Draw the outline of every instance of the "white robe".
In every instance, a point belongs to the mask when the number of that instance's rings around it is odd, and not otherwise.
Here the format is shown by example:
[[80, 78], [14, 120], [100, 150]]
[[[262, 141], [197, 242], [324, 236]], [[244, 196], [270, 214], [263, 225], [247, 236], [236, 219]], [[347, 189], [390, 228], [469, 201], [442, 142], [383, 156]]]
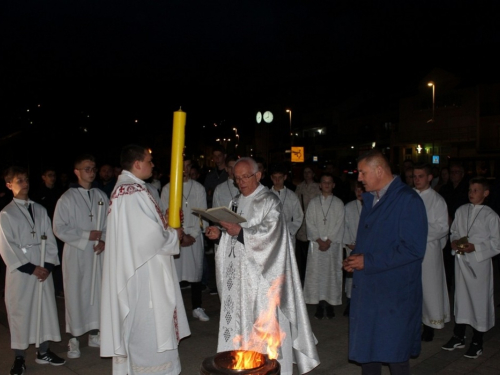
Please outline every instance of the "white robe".
[[[191, 179], [183, 183], [183, 197], [181, 209], [183, 210], [183, 221], [182, 225], [185, 233], [195, 238], [195, 242], [191, 246], [181, 247], [180, 256], [175, 258], [175, 263], [179, 281], [198, 282], [202, 281], [204, 252], [203, 231], [208, 225], [206, 221], [200, 219], [198, 215], [193, 214], [190, 208], [198, 208], [207, 209], [206, 191], [204, 187], [196, 181]], [[164, 206], [169, 209], [170, 182], [163, 187], [161, 194], [161, 199]]]
[[[58, 253], [56, 241], [52, 231], [51, 223], [46, 210], [42, 205], [32, 202], [35, 224], [31, 218], [29, 212], [21, 200], [15, 199], [5, 206], [0, 213], [0, 253], [6, 265], [5, 294], [5, 300], [11, 337], [11, 349], [26, 350], [30, 344], [34, 344], [36, 340], [39, 286], [43, 285], [41, 312], [41, 319], [40, 342], [61, 340], [52, 274], [41, 285], [36, 276], [19, 271], [19, 267], [28, 263], [38, 266], [41, 261], [41, 235], [45, 234], [47, 238], [45, 245], [45, 262], [59, 265]], [[34, 237], [30, 232], [35, 231]]]
[[[237, 242], [235, 238], [223, 232], [216, 255], [216, 271], [217, 285], [221, 301], [221, 309], [219, 327], [218, 352], [233, 350], [241, 348], [250, 349], [247, 343], [258, 317], [269, 310], [270, 303], [267, 294], [273, 282], [283, 277], [279, 290], [279, 302], [275, 310], [270, 311], [268, 322], [276, 319], [279, 323], [279, 330], [287, 335], [281, 347], [278, 359], [281, 365], [281, 375], [292, 375], [293, 363], [297, 363], [300, 374], [310, 371], [319, 364], [316, 346], [317, 341], [312, 332], [303, 297], [300, 279], [297, 268], [290, 237], [281, 210], [281, 205], [277, 197], [261, 184], [249, 197], [238, 196], [238, 213], [248, 220], [242, 224], [244, 244]], [[238, 335], [242, 336], [245, 343], [241, 345], [232, 341]], [[260, 349], [251, 348], [265, 354], [267, 347], [265, 343]]]
[[455, 254], [455, 298], [454, 311], [456, 324], [468, 324], [480, 332], [486, 332], [495, 325], [495, 319], [493, 293], [493, 268], [491, 258], [500, 253], [500, 218], [489, 206], [466, 204], [458, 208], [455, 214], [455, 218], [451, 226], [451, 241], [457, 240], [468, 235], [468, 242], [474, 244], [476, 251], [462, 255]]
[[[106, 238], [106, 216], [109, 200], [105, 193], [99, 189], [95, 188], [88, 190], [81, 187], [70, 187], [59, 199], [55, 209], [53, 225], [54, 234], [64, 243], [62, 267], [65, 299], [66, 332], [70, 333], [75, 336], [79, 336], [91, 330], [100, 328], [99, 318], [100, 310], [100, 296], [102, 272], [102, 253], [97, 256], [94, 290], [94, 302], [91, 306], [91, 292], [95, 241], [89, 241], [90, 230], [97, 230], [97, 223], [99, 208], [98, 202], [102, 200], [100, 228], [102, 232], [101, 240], [105, 242]], [[92, 200], [88, 195], [89, 190]], [[93, 218], [89, 216], [91, 211]]]
[[280, 200], [283, 206], [283, 213], [290, 233], [293, 238], [301, 226], [304, 219], [304, 214], [302, 209], [298, 198], [294, 192], [290, 190], [285, 187], [280, 191], [276, 191], [273, 186], [271, 190]]
[[[362, 210], [362, 201], [357, 199], [349, 202], [345, 205], [345, 224], [343, 242], [345, 247], [346, 253], [346, 257], [350, 255], [352, 250], [345, 245], [351, 245], [355, 244], [359, 222], [361, 210]], [[345, 292], [347, 298], [351, 298], [352, 286], [352, 277], [346, 277], [345, 282]]]
[[224, 182], [216, 186], [213, 195], [213, 207], [218, 207], [222, 206], [225, 207], [229, 207], [233, 199], [239, 192], [238, 188], [234, 185], [234, 181], [231, 179], [229, 179]]
[[[344, 204], [340, 199], [332, 195], [326, 198], [321, 195], [313, 198], [310, 202], [306, 213], [307, 229], [307, 233], [310, 244], [308, 253], [304, 286], [304, 297], [307, 304], [317, 304], [323, 300], [332, 305], [342, 305], [342, 271], [344, 220]], [[325, 251], [320, 251], [318, 243], [316, 241], [319, 237], [323, 240], [329, 239], [331, 242], [329, 249]]]
[[119, 177], [112, 195], [107, 223], [108, 231], [106, 249], [104, 256], [101, 319], [101, 357], [113, 357], [113, 371], [114, 375], [149, 373], [175, 375], [180, 373], [181, 368], [177, 349], [179, 341], [190, 334], [186, 314], [174, 264], [173, 256], [180, 253], [176, 231], [168, 226], [160, 207], [144, 182], [126, 170]]
[[[321, 191], [318, 183], [314, 182], [308, 184], [303, 180], [296, 188], [295, 193], [297, 196], [301, 205], [304, 214], [307, 210], [310, 200], [315, 197], [321, 195]], [[305, 216], [302, 224], [296, 234], [297, 239], [301, 241], [308, 241], [307, 236], [307, 219]]]
[[446, 244], [449, 231], [448, 216], [447, 206], [444, 198], [431, 188], [429, 188], [421, 192], [416, 189], [414, 189], [420, 196], [424, 203], [426, 210], [428, 222], [428, 231], [426, 251], [422, 265], [422, 281], [423, 297], [422, 322], [426, 325], [433, 328], [440, 329], [444, 327], [444, 324], [450, 321], [450, 306], [443, 259], [443, 249]]

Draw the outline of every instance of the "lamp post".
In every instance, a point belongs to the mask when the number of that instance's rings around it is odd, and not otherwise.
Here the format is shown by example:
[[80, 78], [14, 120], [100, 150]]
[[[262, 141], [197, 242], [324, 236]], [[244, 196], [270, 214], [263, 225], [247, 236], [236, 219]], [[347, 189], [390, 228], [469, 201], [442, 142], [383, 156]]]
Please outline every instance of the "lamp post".
[[289, 109], [286, 110], [286, 111], [289, 115], [289, 122], [290, 138], [290, 149], [291, 151], [292, 143], [292, 125], [291, 127], [292, 121], [292, 111]]
[[433, 122], [434, 122], [435, 116], [435, 85], [432, 81], [427, 84], [430, 87], [432, 87], [432, 119], [431, 119], [427, 121], [428, 123]]

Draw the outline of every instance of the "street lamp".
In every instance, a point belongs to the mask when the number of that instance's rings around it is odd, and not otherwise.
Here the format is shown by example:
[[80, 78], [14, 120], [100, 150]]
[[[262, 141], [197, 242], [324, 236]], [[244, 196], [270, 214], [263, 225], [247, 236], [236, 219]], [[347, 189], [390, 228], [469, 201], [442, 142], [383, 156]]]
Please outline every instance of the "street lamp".
[[292, 128], [292, 111], [290, 109], [286, 109], [286, 112], [289, 113], [289, 120], [290, 136], [290, 149], [291, 151], [292, 143], [292, 135], [293, 137]]
[[432, 81], [427, 84], [430, 87], [432, 87], [432, 119], [428, 120], [427, 123], [433, 123], [435, 118], [435, 85]]

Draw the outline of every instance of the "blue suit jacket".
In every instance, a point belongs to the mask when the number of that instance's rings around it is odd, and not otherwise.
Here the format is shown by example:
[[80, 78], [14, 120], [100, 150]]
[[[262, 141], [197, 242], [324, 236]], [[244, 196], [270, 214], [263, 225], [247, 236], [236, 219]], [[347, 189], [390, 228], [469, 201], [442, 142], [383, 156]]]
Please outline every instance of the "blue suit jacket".
[[421, 265], [425, 253], [428, 228], [426, 211], [423, 202], [416, 192], [396, 177], [378, 203], [373, 207], [374, 196], [368, 192], [363, 194], [364, 203], [357, 232], [355, 253], [364, 253], [364, 270], [354, 272], [350, 314], [349, 358], [360, 363], [377, 362], [397, 363], [407, 361], [410, 357], [420, 354], [420, 337], [422, 317], [422, 296]]

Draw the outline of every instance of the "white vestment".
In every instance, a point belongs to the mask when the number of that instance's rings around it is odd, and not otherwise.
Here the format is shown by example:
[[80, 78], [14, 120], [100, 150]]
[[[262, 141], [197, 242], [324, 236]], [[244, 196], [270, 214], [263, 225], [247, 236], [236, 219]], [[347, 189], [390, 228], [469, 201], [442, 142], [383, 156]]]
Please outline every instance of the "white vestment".
[[226, 207], [230, 206], [231, 202], [234, 198], [239, 192], [238, 188], [234, 184], [234, 180], [229, 179], [216, 186], [213, 195], [213, 202], [212, 207], [219, 207], [221, 206]]
[[428, 232], [426, 250], [422, 266], [422, 285], [423, 297], [422, 322], [429, 327], [440, 329], [444, 327], [444, 323], [450, 322], [450, 306], [443, 259], [443, 249], [446, 244], [449, 231], [448, 216], [447, 206], [444, 198], [431, 188], [429, 188], [421, 192], [416, 189], [413, 189], [419, 194], [423, 201], [426, 209], [428, 224]]
[[[308, 184], [303, 180], [296, 188], [295, 193], [298, 198], [304, 213], [307, 211], [308, 206], [311, 199], [322, 194], [318, 183], [314, 182]], [[307, 219], [305, 216], [302, 224], [296, 234], [297, 239], [304, 242], [308, 241], [307, 236], [307, 229], [306, 231], [307, 223], [306, 223]]]
[[27, 208], [24, 205], [25, 201], [14, 199], [0, 212], [0, 253], [6, 265], [5, 294], [5, 300], [11, 337], [11, 349], [26, 350], [29, 345], [36, 343], [39, 286], [43, 285], [42, 290], [40, 342], [61, 340], [52, 274], [41, 284], [35, 276], [19, 271], [18, 268], [28, 263], [39, 266], [41, 261], [41, 235], [45, 234], [47, 238], [45, 245], [45, 262], [59, 266], [58, 252], [56, 241], [52, 231], [51, 222], [43, 205], [31, 202], [34, 216], [34, 224]]
[[[362, 201], [357, 199], [349, 202], [345, 205], [345, 224], [343, 242], [347, 257], [350, 255], [352, 250], [345, 245], [354, 245], [356, 241], [357, 232], [359, 223], [360, 215], [362, 208]], [[351, 298], [352, 284], [352, 277], [346, 277], [345, 282], [345, 292], [347, 298]]]
[[474, 244], [476, 251], [460, 255], [455, 253], [455, 302], [454, 306], [455, 322], [461, 324], [469, 324], [478, 331], [485, 332], [492, 328], [495, 324], [495, 319], [493, 293], [493, 268], [491, 258], [500, 253], [500, 218], [489, 206], [466, 204], [458, 208], [455, 214], [455, 218], [451, 226], [451, 241], [457, 240], [468, 235], [468, 242]]
[[113, 357], [113, 374], [118, 375], [130, 375], [147, 373], [175, 375], [179, 374], [181, 369], [177, 348], [179, 341], [190, 333], [173, 258], [179, 251], [178, 238], [175, 230], [168, 226], [160, 207], [144, 182], [125, 170], [119, 177], [111, 198], [109, 212], [107, 219], [107, 240], [104, 256], [101, 319], [101, 357]]
[[301, 226], [304, 219], [304, 214], [302, 209], [298, 198], [294, 192], [289, 189], [285, 187], [279, 191], [275, 191], [274, 186], [269, 190], [272, 192], [279, 198], [283, 206], [283, 213], [290, 233], [293, 239], [296, 234], [298, 230]]
[[[306, 268], [306, 272], [304, 284], [304, 297], [307, 304], [317, 304], [323, 300], [332, 305], [342, 305], [342, 269], [343, 247], [344, 221], [344, 204], [340, 199], [332, 195], [325, 197], [321, 195], [314, 198], [310, 201], [306, 214], [307, 228], [307, 235], [310, 242]], [[325, 251], [320, 251], [318, 243], [316, 241], [318, 238], [324, 240], [330, 239], [331, 243], [329, 249]]]
[[[200, 219], [198, 215], [194, 214], [190, 208], [197, 208], [206, 209], [207, 205], [205, 188], [198, 182], [191, 179], [183, 183], [183, 197], [181, 209], [183, 210], [183, 221], [182, 225], [185, 234], [191, 235], [196, 240], [191, 246], [181, 247], [180, 256], [175, 258], [175, 263], [179, 281], [198, 282], [202, 281], [204, 252], [203, 229], [207, 226], [207, 222]], [[170, 182], [163, 187], [161, 194], [161, 199], [165, 207], [169, 209]], [[169, 211], [169, 215], [174, 214]]]
[[[266, 353], [267, 344], [261, 341], [261, 348], [251, 347], [248, 343], [257, 319], [269, 310], [270, 302], [267, 295], [272, 284], [277, 281], [281, 281], [278, 287], [279, 302], [275, 310], [270, 310], [270, 317], [265, 322], [279, 322], [279, 328], [275, 324], [272, 328], [287, 334], [280, 348], [278, 359], [281, 365], [281, 375], [292, 375], [293, 363], [297, 363], [300, 374], [309, 372], [320, 363], [315, 345], [317, 341], [312, 332], [303, 297], [301, 285], [291, 241], [278, 198], [261, 184], [253, 193], [246, 197], [238, 196], [238, 214], [246, 218], [247, 222], [241, 223], [244, 244], [223, 231], [216, 257], [216, 271], [217, 285], [221, 301], [221, 309], [219, 326], [218, 353], [241, 348]], [[237, 343], [233, 341], [240, 334], [244, 343]]]
[[80, 186], [75, 186], [68, 189], [60, 198], [57, 203], [54, 214], [53, 229], [54, 233], [64, 244], [62, 266], [65, 301], [66, 332], [70, 333], [74, 336], [79, 336], [91, 330], [100, 328], [99, 318], [100, 310], [100, 296], [102, 272], [102, 253], [97, 256], [94, 290], [94, 302], [91, 306], [91, 292], [95, 241], [89, 241], [90, 230], [98, 230], [97, 223], [99, 208], [99, 201], [104, 202], [101, 206], [100, 230], [102, 230], [101, 240], [106, 242], [106, 217], [109, 199], [103, 191], [97, 188], [85, 189]]

